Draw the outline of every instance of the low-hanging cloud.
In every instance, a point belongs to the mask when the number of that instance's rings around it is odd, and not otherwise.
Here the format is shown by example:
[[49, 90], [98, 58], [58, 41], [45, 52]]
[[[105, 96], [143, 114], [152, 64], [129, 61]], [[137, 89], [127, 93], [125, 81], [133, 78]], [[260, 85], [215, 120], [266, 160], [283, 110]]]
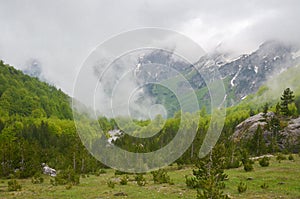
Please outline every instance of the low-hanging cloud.
[[299, 25], [300, 19], [300, 1], [296, 0], [281, 1], [277, 0], [255, 1], [222, 0], [206, 1], [188, 0], [184, 2], [179, 0], [167, 0], [163, 1], [155, 0], [133, 0], [127, 1], [115, 0], [109, 1], [103, 0], [99, 1], [95, 0], [81, 1], [76, 0], [70, 1], [37, 1], [29, 0], [23, 1], [12, 0], [0, 2], [0, 59], [21, 69], [25, 68], [28, 60], [37, 59], [43, 65], [43, 76], [71, 95], [76, 75], [85, 59], [93, 48], [113, 35], [136, 28], [147, 27], [158, 27], [171, 29], [182, 33], [190, 37], [208, 51], [213, 50], [217, 48], [222, 51], [229, 51], [239, 54], [254, 50], [261, 43], [267, 40], [276, 39], [296, 44], [300, 43], [300, 29]]

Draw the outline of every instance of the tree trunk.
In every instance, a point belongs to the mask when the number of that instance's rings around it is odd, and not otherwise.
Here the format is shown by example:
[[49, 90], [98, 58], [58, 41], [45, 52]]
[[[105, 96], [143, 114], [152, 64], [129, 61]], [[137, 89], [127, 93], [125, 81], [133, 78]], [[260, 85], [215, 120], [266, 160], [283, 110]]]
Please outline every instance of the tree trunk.
[[73, 170], [76, 171], [76, 155], [74, 151], [73, 154]]
[[85, 161], [85, 160], [86, 159], [82, 158], [81, 171], [81, 173], [84, 173]]

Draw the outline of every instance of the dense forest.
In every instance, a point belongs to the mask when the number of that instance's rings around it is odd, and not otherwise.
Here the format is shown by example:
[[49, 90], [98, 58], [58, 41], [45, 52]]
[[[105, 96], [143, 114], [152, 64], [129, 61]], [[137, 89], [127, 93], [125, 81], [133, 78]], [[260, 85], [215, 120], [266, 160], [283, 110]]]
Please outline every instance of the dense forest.
[[[76, 131], [70, 104], [71, 99], [59, 89], [37, 79], [26, 75], [1, 61], [0, 66], [0, 161], [1, 165], [0, 176], [8, 178], [12, 175], [19, 178], [25, 178], [33, 176], [41, 171], [41, 164], [44, 163], [60, 171], [71, 170], [76, 173], [95, 173], [105, 166], [90, 155], [83, 145]], [[257, 94], [250, 96], [243, 102], [236, 106], [227, 108], [227, 115], [221, 136], [218, 141], [216, 149], [223, 147], [222, 154], [224, 162], [223, 167], [228, 168], [240, 167], [242, 163], [247, 165], [246, 157], [279, 152], [299, 152], [300, 144], [293, 146], [282, 146], [278, 132], [286, 127], [288, 121], [299, 116], [300, 105], [298, 95], [288, 88], [278, 95], [276, 100], [260, 100], [260, 103], [254, 103], [253, 99], [257, 99], [269, 90], [263, 86]], [[137, 138], [124, 133], [112, 143], [131, 152], [147, 152], [154, 151], [170, 142], [177, 133], [181, 114], [188, 114], [192, 125], [193, 117], [200, 115], [196, 136], [192, 144], [182, 156], [175, 162], [179, 165], [188, 164], [199, 164], [198, 154], [210, 122], [210, 116], [204, 107], [195, 113], [175, 113], [174, 117], [166, 119], [163, 128], [155, 135], [149, 139]], [[258, 126], [251, 140], [236, 142], [232, 137], [237, 125], [246, 119], [261, 112], [264, 116], [267, 124], [265, 128]], [[101, 117], [96, 120], [105, 133], [118, 128], [114, 118]], [[267, 130], [271, 132], [271, 142], [266, 144], [263, 132]], [[148, 120], [140, 121], [133, 121], [140, 126], [146, 126], [152, 121]], [[271, 118], [267, 118], [268, 111], [274, 113]], [[158, 115], [157, 120], [165, 120]]]
[[18, 176], [22, 178], [33, 176], [37, 172], [41, 171], [41, 164], [45, 163], [54, 167], [59, 170], [71, 167], [79, 173], [89, 172], [101, 166], [83, 147], [77, 134], [73, 119], [72, 110], [70, 105], [71, 99], [60, 90], [51, 85], [24, 74], [11, 66], [4, 64], [2, 60], [0, 63], [0, 158], [1, 165], [0, 176], [7, 177], [11, 174], [14, 174], [16, 169], [19, 171]]

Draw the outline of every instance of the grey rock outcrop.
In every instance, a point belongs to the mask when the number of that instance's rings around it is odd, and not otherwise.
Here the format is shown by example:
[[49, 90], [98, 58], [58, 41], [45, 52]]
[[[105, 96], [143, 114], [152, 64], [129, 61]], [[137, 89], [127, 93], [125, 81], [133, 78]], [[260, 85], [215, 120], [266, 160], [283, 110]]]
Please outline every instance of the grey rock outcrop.
[[287, 146], [294, 146], [300, 144], [300, 117], [299, 117], [295, 119], [291, 119], [288, 123], [287, 127], [283, 129], [280, 133], [283, 138], [282, 140], [284, 145]]
[[268, 123], [268, 122], [275, 114], [272, 112], [268, 112], [265, 117], [263, 113], [260, 113], [251, 117], [250, 117], [236, 126], [235, 131], [232, 137], [235, 141], [239, 141], [242, 140], [247, 139], [247, 140], [252, 138], [258, 127], [259, 125], [264, 131], [264, 135], [267, 134], [271, 133], [265, 130]]
[[[232, 138], [235, 142], [248, 141], [252, 139], [259, 125], [263, 131], [263, 136], [267, 146], [271, 143], [271, 138], [272, 132], [268, 129], [271, 119], [276, 115], [272, 112], [270, 112], [265, 115], [262, 113], [250, 117], [236, 126], [234, 134], [233, 133]], [[281, 149], [289, 148], [294, 150], [294, 152], [298, 152], [300, 148], [295, 146], [300, 145], [300, 117], [297, 118], [291, 119], [287, 121], [282, 121], [283, 125], [282, 129], [279, 130], [278, 135], [278, 144]]]

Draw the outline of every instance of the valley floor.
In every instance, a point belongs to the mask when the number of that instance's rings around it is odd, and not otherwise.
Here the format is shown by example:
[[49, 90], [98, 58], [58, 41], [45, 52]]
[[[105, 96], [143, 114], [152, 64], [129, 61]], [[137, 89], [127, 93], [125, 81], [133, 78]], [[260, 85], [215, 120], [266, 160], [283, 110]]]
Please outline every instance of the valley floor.
[[[30, 179], [18, 180], [22, 186], [22, 191], [7, 192], [7, 179], [0, 179], [0, 199], [21, 198], [27, 199], [36, 198], [50, 199], [55, 198], [81, 198], [93, 199], [116, 198], [136, 198], [151, 199], [155, 198], [159, 199], [190, 198], [196, 198], [196, 190], [186, 187], [185, 180], [185, 175], [191, 175], [193, 167], [188, 167], [178, 170], [176, 166], [171, 166], [166, 169], [168, 169], [168, 173], [173, 181], [175, 185], [163, 184], [154, 184], [150, 173], [145, 176], [147, 182], [146, 186], [142, 187], [138, 186], [134, 180], [134, 175], [129, 175], [129, 181], [127, 185], [116, 184], [114, 188], [108, 187], [107, 183], [109, 179], [116, 180], [121, 176], [115, 176], [113, 169], [106, 169], [107, 173], [98, 176], [91, 175], [80, 179], [80, 185], [74, 186], [69, 190], [64, 186], [52, 186], [50, 183], [50, 176], [43, 176], [45, 179], [43, 184], [32, 184]], [[249, 172], [245, 172], [242, 167], [235, 169], [226, 170], [225, 172], [230, 177], [226, 182], [226, 187], [223, 191], [228, 194], [232, 198], [284, 198], [295, 199], [300, 197], [300, 156], [294, 155], [295, 161], [284, 160], [279, 163], [274, 156], [271, 160], [269, 167], [261, 167], [256, 160], [254, 167], [254, 171]], [[247, 191], [243, 193], [239, 194], [237, 190], [237, 186], [241, 181], [247, 184]], [[260, 188], [265, 183], [269, 187], [265, 189]], [[118, 194], [122, 196], [114, 196]]]

